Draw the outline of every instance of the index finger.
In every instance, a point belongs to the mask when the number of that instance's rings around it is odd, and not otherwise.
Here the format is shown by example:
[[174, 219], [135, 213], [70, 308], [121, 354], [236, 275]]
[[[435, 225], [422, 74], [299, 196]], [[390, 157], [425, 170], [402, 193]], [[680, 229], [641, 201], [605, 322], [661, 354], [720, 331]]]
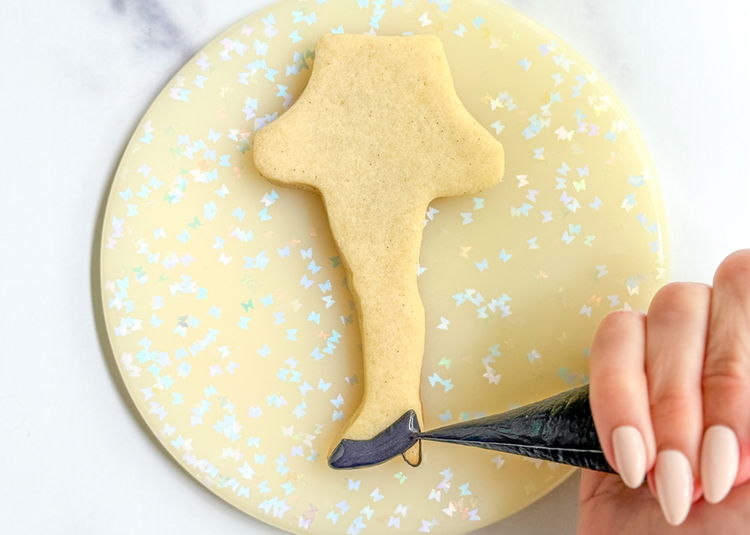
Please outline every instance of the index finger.
[[590, 374], [590, 402], [597, 433], [607, 461], [620, 475], [626, 485], [634, 488], [641, 485], [647, 471], [653, 466], [655, 457], [655, 443], [650, 415], [645, 367], [645, 351], [646, 337], [645, 316], [638, 312], [622, 310], [611, 314], [604, 318], [597, 331], [591, 349]]

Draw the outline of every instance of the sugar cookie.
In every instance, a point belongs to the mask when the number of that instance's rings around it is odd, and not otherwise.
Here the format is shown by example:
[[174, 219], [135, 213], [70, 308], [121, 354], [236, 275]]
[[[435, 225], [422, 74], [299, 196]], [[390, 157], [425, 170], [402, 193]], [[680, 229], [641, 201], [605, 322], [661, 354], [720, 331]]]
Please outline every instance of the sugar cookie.
[[[334, 238], [340, 250], [358, 311], [364, 365], [363, 396], [359, 406], [343, 430], [343, 439], [369, 440], [413, 408], [421, 425], [420, 379], [425, 333], [424, 311], [418, 292], [416, 274], [425, 212], [429, 202], [438, 197], [465, 195], [486, 189], [501, 181], [504, 167], [503, 147], [469, 114], [456, 95], [441, 42], [434, 36], [324, 35], [318, 42], [311, 78], [296, 103], [277, 120], [255, 133], [253, 156], [259, 173], [275, 182], [315, 190], [321, 193]], [[412, 465], [420, 463], [418, 443], [403, 456]]]

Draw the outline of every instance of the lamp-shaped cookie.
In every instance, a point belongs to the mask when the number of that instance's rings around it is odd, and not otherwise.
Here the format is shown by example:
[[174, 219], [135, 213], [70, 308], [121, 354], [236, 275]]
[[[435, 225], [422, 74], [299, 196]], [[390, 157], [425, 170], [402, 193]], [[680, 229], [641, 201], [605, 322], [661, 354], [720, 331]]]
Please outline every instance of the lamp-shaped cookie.
[[[422, 233], [427, 206], [434, 198], [472, 194], [486, 189], [501, 181], [504, 167], [503, 147], [469, 114], [456, 95], [441, 42], [434, 36], [325, 35], [319, 40], [310, 81], [296, 102], [279, 118], [256, 133], [253, 152], [258, 171], [273, 182], [315, 190], [321, 194], [332, 232], [348, 272], [349, 285], [356, 303], [361, 334], [364, 373], [362, 402], [344, 427], [341, 443], [337, 442], [328, 463], [341, 468], [342, 444], [364, 451], [375, 437], [413, 410], [421, 427], [420, 383], [426, 323], [416, 279]], [[420, 463], [421, 453], [418, 442], [403, 454], [412, 466]]]

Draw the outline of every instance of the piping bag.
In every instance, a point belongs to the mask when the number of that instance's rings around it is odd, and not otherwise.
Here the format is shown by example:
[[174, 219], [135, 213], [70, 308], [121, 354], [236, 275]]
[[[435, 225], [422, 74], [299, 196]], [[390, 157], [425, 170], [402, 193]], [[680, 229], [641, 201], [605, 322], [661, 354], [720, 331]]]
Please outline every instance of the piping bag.
[[477, 447], [570, 465], [605, 472], [616, 473], [607, 462], [597, 436], [589, 403], [589, 385], [584, 385], [536, 402], [501, 413], [421, 432], [414, 410], [408, 411], [382, 432], [368, 440], [343, 439], [327, 459], [330, 467], [338, 469], [358, 468], [378, 464], [403, 453], [415, 444], [425, 440]]

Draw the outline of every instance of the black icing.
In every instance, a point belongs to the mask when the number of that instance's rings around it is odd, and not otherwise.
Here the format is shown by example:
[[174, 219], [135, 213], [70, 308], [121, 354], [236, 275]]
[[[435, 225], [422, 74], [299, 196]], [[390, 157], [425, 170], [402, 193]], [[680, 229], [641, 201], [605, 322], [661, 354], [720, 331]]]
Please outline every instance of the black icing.
[[605, 459], [598, 440], [589, 403], [589, 387], [585, 385], [537, 402], [499, 414], [455, 424], [429, 431], [420, 432], [415, 412], [408, 411], [382, 432], [369, 440], [356, 440], [344, 439], [338, 444], [329, 458], [329, 465], [334, 468], [355, 468], [379, 464], [397, 455], [402, 454], [421, 439], [478, 447], [607, 472], [614, 472]]
[[344, 439], [338, 444], [329, 457], [328, 462], [329, 466], [339, 469], [356, 468], [379, 464], [397, 455], [404, 453], [418, 441], [419, 427], [415, 411], [411, 410], [405, 413], [386, 429], [371, 439], [367, 440], [358, 440]]

